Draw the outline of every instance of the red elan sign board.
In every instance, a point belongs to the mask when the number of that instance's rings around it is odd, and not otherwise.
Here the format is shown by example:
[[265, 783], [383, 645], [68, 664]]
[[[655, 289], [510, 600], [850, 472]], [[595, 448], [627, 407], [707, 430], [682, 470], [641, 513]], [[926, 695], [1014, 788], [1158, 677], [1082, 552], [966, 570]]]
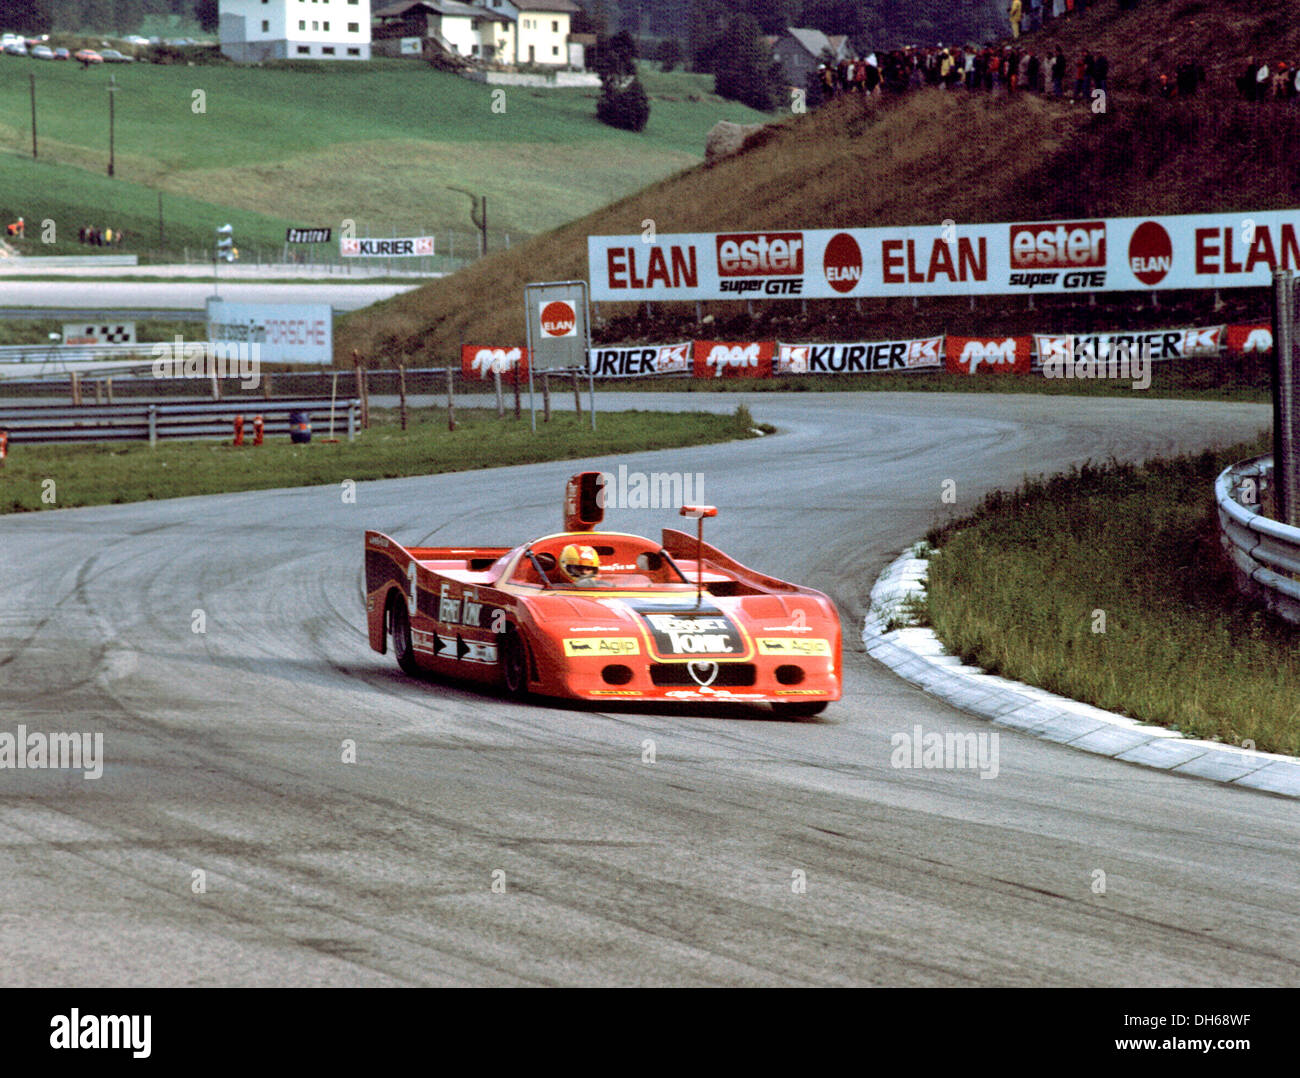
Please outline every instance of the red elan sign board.
[[661, 234], [651, 243], [641, 235], [588, 237], [591, 297], [595, 302], [742, 299], [763, 297], [838, 298], [1214, 289], [1269, 286], [1275, 267], [1300, 271], [1300, 210], [1245, 214], [1216, 214], [1017, 223], [700, 234]]

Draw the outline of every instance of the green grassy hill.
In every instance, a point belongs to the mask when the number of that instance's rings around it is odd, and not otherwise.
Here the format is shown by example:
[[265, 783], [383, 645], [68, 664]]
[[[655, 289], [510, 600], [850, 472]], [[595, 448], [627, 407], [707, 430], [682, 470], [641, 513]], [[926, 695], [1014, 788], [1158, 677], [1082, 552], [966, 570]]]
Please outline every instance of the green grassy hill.
[[[0, 60], [0, 149], [0, 211], [59, 223], [60, 251], [77, 248], [75, 231], [83, 223], [127, 227], [156, 242], [157, 190], [166, 195], [168, 246], [207, 244], [213, 223], [235, 223], [243, 242], [280, 243], [285, 224], [339, 226], [351, 218], [360, 231], [469, 230], [467, 198], [446, 188], [464, 187], [489, 196], [489, 227], [496, 243], [542, 232], [700, 160], [707, 130], [720, 118], [751, 123], [762, 115], [712, 96], [705, 76], [651, 73], [652, 116], [645, 133], [618, 132], [594, 120], [595, 91], [486, 87], [408, 60], [253, 68], [233, 66], [107, 65], [91, 68], [2, 56]], [[116, 179], [107, 186], [109, 78], [116, 79]], [[36, 76], [40, 157], [32, 163], [28, 74]]]

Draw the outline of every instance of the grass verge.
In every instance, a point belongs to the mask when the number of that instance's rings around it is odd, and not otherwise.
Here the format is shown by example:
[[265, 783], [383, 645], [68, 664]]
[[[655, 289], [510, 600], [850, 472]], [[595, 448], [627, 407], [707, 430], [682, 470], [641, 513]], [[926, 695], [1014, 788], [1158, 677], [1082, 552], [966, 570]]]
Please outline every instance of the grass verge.
[[951, 652], [991, 672], [1193, 736], [1300, 756], [1300, 632], [1246, 603], [1234, 589], [1229, 564], [1220, 551], [1212, 489], [1215, 476], [1230, 463], [1268, 450], [1261, 442], [1136, 466], [1127, 463], [1087, 464], [1067, 474], [1027, 482], [1016, 491], [992, 493], [971, 517], [936, 529], [926, 538], [941, 550], [930, 562], [926, 614], [936, 633]]
[[589, 417], [558, 412], [533, 435], [525, 421], [499, 420], [492, 409], [458, 409], [456, 432], [448, 431], [443, 410], [412, 411], [409, 429], [402, 431], [391, 412], [372, 409], [372, 427], [354, 442], [326, 443], [320, 440], [297, 446], [280, 436], [257, 448], [212, 441], [166, 441], [152, 450], [145, 444], [103, 443], [67, 446], [13, 446], [0, 474], [0, 513], [144, 501], [195, 495], [380, 479], [670, 448], [756, 437], [775, 429], [755, 422], [743, 405], [734, 414], [631, 412], [599, 414], [597, 431], [591, 431]]

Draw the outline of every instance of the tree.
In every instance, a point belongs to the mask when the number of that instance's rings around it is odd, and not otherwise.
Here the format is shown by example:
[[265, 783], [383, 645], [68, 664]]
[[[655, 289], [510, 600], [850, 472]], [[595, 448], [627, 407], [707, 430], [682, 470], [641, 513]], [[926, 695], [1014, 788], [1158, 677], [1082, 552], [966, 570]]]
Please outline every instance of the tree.
[[601, 79], [602, 92], [597, 104], [596, 116], [602, 123], [627, 130], [640, 131], [645, 128], [650, 112], [649, 99], [636, 76], [636, 45], [631, 36], [624, 30], [610, 37], [599, 39], [594, 67]]
[[571, 27], [573, 33], [587, 33], [594, 34], [599, 37], [607, 35], [609, 24], [608, 6], [605, 0], [584, 0], [577, 13], [572, 16]]
[[764, 34], [778, 35], [791, 25], [799, 10], [798, 0], [744, 0], [739, 6], [740, 10], [752, 15], [759, 24]]
[[639, 132], [645, 128], [650, 114], [649, 100], [639, 80], [634, 77], [620, 89], [605, 88], [597, 105], [597, 118], [605, 124], [627, 130]]
[[219, 26], [219, 0], [195, 0], [194, 7], [194, 14], [204, 32], [209, 33], [215, 32]]
[[636, 59], [637, 53], [635, 41], [626, 31], [621, 31], [611, 37], [598, 38], [594, 65], [594, 69], [601, 79], [603, 88], [607, 88], [610, 84], [622, 85], [636, 76]]
[[683, 52], [680, 43], [674, 38], [667, 38], [661, 42], [657, 52], [657, 59], [661, 62], [661, 71], [668, 72], [673, 70], [682, 62]]
[[142, 24], [144, 15], [144, 0], [114, 0], [113, 29], [120, 34], [134, 33], [139, 30]]
[[729, 23], [721, 41], [717, 56], [715, 75], [715, 92], [723, 98], [737, 101], [764, 112], [776, 107], [782, 95], [782, 79], [779, 66], [774, 63], [767, 45], [762, 39], [761, 28], [751, 14], [734, 15]]

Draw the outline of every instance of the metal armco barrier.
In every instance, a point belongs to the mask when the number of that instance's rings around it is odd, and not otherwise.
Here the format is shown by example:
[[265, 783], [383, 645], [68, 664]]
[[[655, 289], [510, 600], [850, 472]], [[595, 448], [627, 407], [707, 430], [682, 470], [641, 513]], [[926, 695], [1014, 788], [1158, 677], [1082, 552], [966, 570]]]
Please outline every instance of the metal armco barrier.
[[1271, 483], [1272, 457], [1266, 456], [1234, 464], [1219, 475], [1215, 485], [1221, 542], [1235, 565], [1239, 590], [1289, 622], [1300, 624], [1300, 534], [1299, 529], [1262, 516], [1258, 513], [1259, 495]]
[[[19, 406], [0, 406], [0, 425], [7, 433], [10, 446], [50, 443], [147, 440], [153, 445], [160, 439], [230, 439], [237, 415], [262, 417], [261, 432], [268, 436], [291, 434], [290, 412], [305, 412], [322, 425], [328, 424], [331, 405], [329, 398], [247, 398], [220, 401], [189, 400], [162, 402], [80, 406], [38, 404]], [[339, 399], [334, 406], [336, 424], [347, 431], [348, 441], [356, 439], [358, 399]]]

